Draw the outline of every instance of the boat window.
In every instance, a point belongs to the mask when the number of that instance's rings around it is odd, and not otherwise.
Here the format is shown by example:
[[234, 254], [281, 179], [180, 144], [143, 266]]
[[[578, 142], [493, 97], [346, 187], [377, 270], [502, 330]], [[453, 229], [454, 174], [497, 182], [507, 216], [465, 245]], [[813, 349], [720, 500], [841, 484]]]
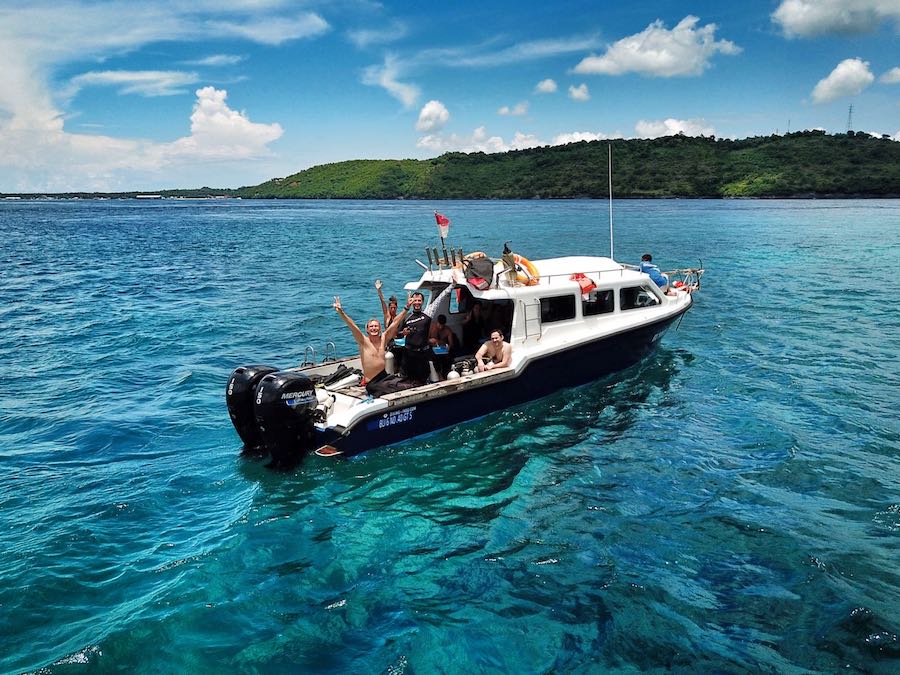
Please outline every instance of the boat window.
[[611, 289], [604, 290], [594, 290], [589, 293], [586, 300], [582, 299], [582, 315], [589, 316], [614, 312], [614, 295]]
[[454, 314], [466, 313], [471, 309], [474, 299], [467, 288], [461, 286], [455, 288], [451, 294], [449, 304], [449, 313]]
[[576, 306], [575, 295], [571, 294], [569, 295], [549, 297], [540, 299], [541, 314], [541, 323], [548, 323], [567, 320], [575, 318], [576, 312]]
[[648, 286], [637, 286], [635, 287], [629, 287], [620, 289], [620, 306], [622, 310], [628, 310], [659, 305], [660, 301]]

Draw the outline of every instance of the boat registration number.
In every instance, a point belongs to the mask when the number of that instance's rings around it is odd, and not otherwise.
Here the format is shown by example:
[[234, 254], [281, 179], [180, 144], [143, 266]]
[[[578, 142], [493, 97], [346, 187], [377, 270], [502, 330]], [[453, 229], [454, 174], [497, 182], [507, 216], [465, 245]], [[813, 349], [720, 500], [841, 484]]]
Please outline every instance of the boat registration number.
[[380, 418], [373, 420], [367, 425], [369, 430], [382, 429], [400, 424], [404, 424], [412, 421], [416, 407], [412, 406], [395, 412], [384, 413]]

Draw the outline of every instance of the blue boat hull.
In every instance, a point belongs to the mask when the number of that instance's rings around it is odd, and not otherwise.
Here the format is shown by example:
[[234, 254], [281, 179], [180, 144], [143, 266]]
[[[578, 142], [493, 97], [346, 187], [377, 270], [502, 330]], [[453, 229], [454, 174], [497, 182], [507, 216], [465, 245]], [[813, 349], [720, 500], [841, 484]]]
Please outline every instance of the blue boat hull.
[[329, 429], [318, 432], [318, 445], [329, 445], [348, 457], [374, 448], [397, 443], [516, 405], [535, 400], [564, 388], [585, 384], [633, 365], [652, 353], [669, 326], [682, 316], [682, 312], [662, 321], [534, 359], [517, 377], [477, 388], [464, 390], [390, 410], [376, 412], [364, 418], [342, 433]]

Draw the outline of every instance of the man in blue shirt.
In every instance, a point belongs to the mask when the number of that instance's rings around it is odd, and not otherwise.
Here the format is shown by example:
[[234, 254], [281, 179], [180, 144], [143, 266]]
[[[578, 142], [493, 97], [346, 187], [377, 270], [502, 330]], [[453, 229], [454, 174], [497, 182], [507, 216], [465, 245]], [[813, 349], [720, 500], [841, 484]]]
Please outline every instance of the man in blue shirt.
[[659, 270], [658, 266], [652, 263], [652, 254], [646, 253], [642, 256], [639, 271], [645, 273], [660, 287], [667, 291], [669, 281], [668, 277]]

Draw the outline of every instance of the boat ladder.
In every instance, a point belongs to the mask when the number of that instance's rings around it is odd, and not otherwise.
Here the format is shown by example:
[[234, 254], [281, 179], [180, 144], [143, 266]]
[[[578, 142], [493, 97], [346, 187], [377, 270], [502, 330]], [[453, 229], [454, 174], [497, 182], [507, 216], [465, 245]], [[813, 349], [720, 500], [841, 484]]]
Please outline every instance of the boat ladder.
[[330, 341], [326, 343], [323, 355], [322, 363], [324, 363], [337, 360], [336, 347], [334, 342]]
[[[317, 350], [311, 345], [307, 345], [305, 349], [303, 360], [299, 367], [307, 367], [317, 365]], [[337, 361], [336, 347], [334, 342], [328, 341], [325, 346], [321, 363], [325, 363]]]
[[535, 337], [540, 341], [541, 333], [541, 318], [540, 303], [536, 300], [527, 304], [524, 300], [520, 300], [519, 302], [523, 312], [525, 332], [525, 341], [530, 337]]
[[306, 367], [315, 365], [316, 357], [316, 352], [315, 348], [311, 345], [307, 345], [305, 349], [303, 362], [300, 365], [300, 367]]

